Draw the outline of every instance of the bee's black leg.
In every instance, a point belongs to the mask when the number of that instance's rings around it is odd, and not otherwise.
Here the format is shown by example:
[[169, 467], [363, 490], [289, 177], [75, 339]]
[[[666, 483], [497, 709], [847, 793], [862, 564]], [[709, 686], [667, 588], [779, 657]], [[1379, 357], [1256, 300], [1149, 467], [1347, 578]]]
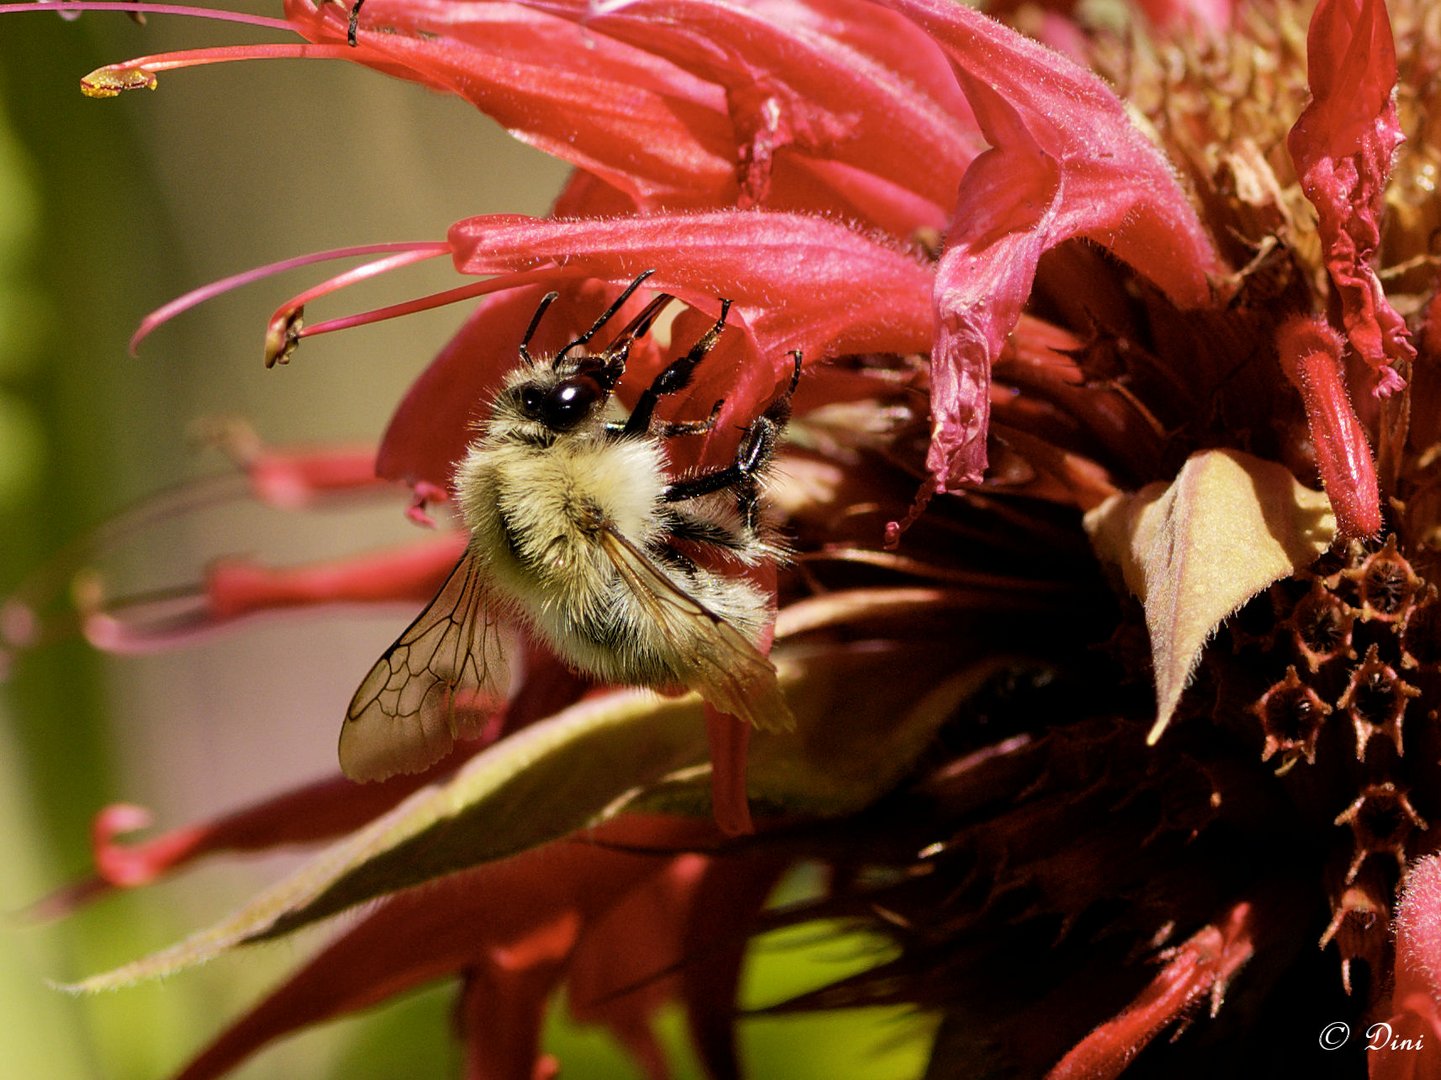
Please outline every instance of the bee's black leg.
[[677, 480], [665, 488], [664, 499], [668, 502], [680, 502], [729, 489], [735, 492], [738, 510], [747, 529], [754, 531], [758, 522], [758, 481], [773, 457], [779, 437], [790, 417], [791, 401], [801, 371], [801, 353], [796, 351], [792, 353], [794, 361], [794, 372], [787, 390], [770, 404], [764, 412], [747, 427], [741, 439], [734, 462], [726, 467]]
[[653, 423], [652, 431], [663, 439], [686, 435], [707, 434], [715, 428], [719, 413], [724, 403], [723, 399], [714, 403], [710, 414], [705, 420], [695, 421]]
[[[730, 300], [722, 299], [719, 318], [691, 348], [687, 353], [663, 369], [639, 398], [622, 431], [622, 436], [634, 436], [650, 432], [655, 407], [660, 397], [680, 391], [689, 384], [698, 365], [714, 348], [725, 325], [731, 304]], [[713, 409], [711, 420], [704, 422], [713, 426], [715, 413]], [[710, 427], [701, 427], [699, 431], [707, 431]], [[675, 434], [686, 433], [678, 430]]]
[[352, 47], [356, 47], [358, 43], [358, 20], [359, 14], [365, 0], [355, 0], [350, 8], [347, 33], [347, 42]]

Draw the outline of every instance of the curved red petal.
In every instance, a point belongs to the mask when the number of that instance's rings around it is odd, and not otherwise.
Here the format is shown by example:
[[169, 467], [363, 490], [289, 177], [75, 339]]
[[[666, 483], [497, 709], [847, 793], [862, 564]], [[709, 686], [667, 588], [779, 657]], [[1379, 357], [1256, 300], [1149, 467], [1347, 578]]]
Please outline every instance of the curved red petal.
[[247, 615], [290, 608], [342, 603], [377, 603], [430, 599], [465, 547], [466, 537], [457, 533], [449, 533], [422, 543], [315, 564], [275, 568], [239, 558], [215, 562], [207, 572], [206, 589], [213, 615], [226, 622]]
[[1378, 481], [1372, 451], [1348, 393], [1342, 361], [1343, 341], [1322, 319], [1298, 315], [1282, 324], [1277, 333], [1277, 348], [1283, 371], [1301, 394], [1321, 479], [1336, 516], [1341, 538], [1366, 538], [1379, 533], [1382, 524]]
[[980, 479], [984, 471], [990, 366], [1028, 298], [1040, 254], [1070, 238], [1087, 237], [1131, 265], [1180, 305], [1198, 305], [1210, 298], [1208, 276], [1222, 269], [1206, 233], [1164, 157], [1129, 119], [1119, 98], [1094, 75], [1069, 60], [965, 6], [938, 0], [885, 0], [928, 30], [947, 52], [991, 150], [977, 158], [965, 175], [936, 283], [937, 337], [933, 351], [932, 446], [929, 465], [939, 491]]
[[1225, 919], [1203, 929], [1172, 952], [1165, 967], [1121, 1014], [1101, 1025], [1077, 1045], [1047, 1074], [1047, 1080], [1098, 1080], [1119, 1076], [1140, 1050], [1170, 1025], [1182, 1021], [1203, 1001], [1209, 998], [1215, 1010], [1231, 980], [1254, 953], [1254, 931], [1251, 904], [1239, 903], [1228, 912]]

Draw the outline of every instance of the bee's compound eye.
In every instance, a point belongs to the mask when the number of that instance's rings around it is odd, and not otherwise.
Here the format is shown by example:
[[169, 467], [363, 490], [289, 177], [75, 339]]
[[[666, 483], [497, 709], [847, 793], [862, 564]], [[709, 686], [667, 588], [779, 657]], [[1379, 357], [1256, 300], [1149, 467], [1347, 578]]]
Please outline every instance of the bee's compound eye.
[[553, 430], [568, 430], [584, 419], [601, 396], [600, 388], [592, 379], [582, 377], [564, 380], [553, 388], [545, 399], [542, 416], [544, 423]]
[[525, 385], [520, 392], [520, 402], [525, 415], [532, 417], [539, 417], [545, 400], [545, 395], [540, 389], [533, 385]]

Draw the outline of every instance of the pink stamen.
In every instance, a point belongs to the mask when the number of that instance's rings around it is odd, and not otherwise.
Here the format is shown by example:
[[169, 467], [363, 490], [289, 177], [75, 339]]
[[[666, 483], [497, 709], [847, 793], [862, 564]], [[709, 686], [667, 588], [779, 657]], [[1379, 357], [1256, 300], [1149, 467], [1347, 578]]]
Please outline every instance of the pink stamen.
[[414, 484], [413, 499], [406, 511], [406, 517], [414, 523], [425, 528], [436, 528], [436, 523], [428, 511], [429, 504], [434, 501], [447, 501], [450, 495], [445, 489], [422, 479]]
[[[334, 319], [292, 331], [292, 337], [296, 340], [378, 322], [444, 306], [492, 293], [520, 287], [534, 283], [537, 273], [532, 272], [497, 276], [482, 282], [442, 291], [393, 305]], [[294, 310], [289, 304], [276, 311], [276, 320]]]
[[302, 308], [313, 300], [379, 275], [436, 257], [451, 253], [450, 244], [443, 242], [432, 242], [423, 244], [410, 245], [409, 249], [356, 267], [334, 276], [296, 295], [283, 306], [280, 311]]
[[81, 79], [81, 90], [85, 95], [97, 98], [113, 97], [126, 90], [155, 88], [157, 72], [247, 60], [309, 58], [349, 59], [352, 51], [348, 45], [301, 44], [268, 44], [233, 46], [181, 51], [144, 57], [99, 68]]
[[68, 17], [86, 11], [108, 11], [154, 15], [176, 15], [243, 24], [294, 33], [294, 26], [287, 21], [239, 12], [181, 5], [141, 2], [104, 2], [100, 0], [67, 0], [63, 3], [30, 1], [23, 3], [0, 4], [0, 15], [45, 11], [52, 12]]
[[130, 340], [129, 347], [132, 355], [137, 351], [139, 344], [155, 330], [183, 312], [224, 293], [295, 268], [342, 258], [396, 252], [426, 251], [428, 255], [449, 252], [448, 244], [432, 242], [393, 242], [387, 243], [355, 246], [305, 254], [247, 270], [194, 289], [158, 308], [144, 319]]
[[215, 618], [204, 592], [197, 588], [162, 592], [142, 597], [127, 598], [83, 615], [81, 622], [82, 634], [90, 645], [100, 651], [118, 655], [141, 655], [170, 649], [178, 645], [192, 643], [221, 630], [224, 624]]
[[267, 368], [286, 363], [302, 338], [314, 332], [303, 329], [304, 307], [311, 301], [373, 277], [451, 252], [448, 243], [413, 244], [410, 249], [360, 266], [330, 278], [292, 297], [272, 314], [266, 334], [265, 361]]

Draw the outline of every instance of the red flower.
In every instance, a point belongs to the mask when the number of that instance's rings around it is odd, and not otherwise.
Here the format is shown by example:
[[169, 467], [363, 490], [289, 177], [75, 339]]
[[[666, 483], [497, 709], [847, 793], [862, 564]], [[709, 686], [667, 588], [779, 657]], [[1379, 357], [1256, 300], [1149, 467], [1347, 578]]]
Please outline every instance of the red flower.
[[[90, 985], [167, 972], [379, 897], [381, 904], [194, 1062], [187, 1076], [214, 1075], [275, 1036], [448, 974], [460, 977], [469, 1075], [547, 1075], [536, 1037], [540, 1004], [563, 982], [578, 1013], [611, 1023], [653, 1075], [665, 1072], [647, 1021], [662, 992], [681, 996], [709, 1069], [735, 1074], [730, 1017], [744, 937], [764, 921], [879, 917], [899, 946], [894, 960], [788, 1003], [793, 1008], [916, 1001], [945, 1013], [932, 1072], [953, 1075], [986, 1055], [1029, 1074], [1088, 1077], [1263, 1066], [1247, 1031], [1314, 1035], [1331, 1015], [1424, 1029], [1428, 856], [1433, 854], [1439, 694], [1434, 423], [1406, 411], [1435, 393], [1434, 325], [1412, 346], [1403, 314], [1436, 309], [1429, 236], [1436, 214], [1428, 159], [1392, 159], [1432, 103], [1430, 24], [1402, 2], [1401, 49], [1377, 0], [1320, 0], [1311, 22], [1305, 73], [1290, 50], [1291, 5], [1149, 4], [1128, 37], [1087, 25], [1064, 3], [1038, 25], [1057, 53], [996, 20], [945, 0], [630, 0], [451, 4], [367, 0], [363, 8], [289, 3], [283, 24], [306, 41], [149, 57], [92, 74], [91, 92], [118, 92], [186, 64], [287, 54], [342, 58], [461, 97], [576, 169], [550, 217], [487, 216], [456, 223], [443, 241], [340, 251], [378, 257], [283, 303], [272, 319], [267, 361], [288, 361], [303, 338], [447, 302], [482, 298], [462, 330], [400, 403], [374, 460], [380, 476], [413, 487], [412, 517], [440, 501], [546, 289], [562, 297], [531, 346], [554, 353], [637, 276], [686, 303], [672, 336], [693, 341], [730, 299], [734, 328], [674, 405], [676, 418], [700, 418], [722, 400], [715, 427], [676, 450], [677, 471], [733, 461], [741, 429], [789, 384], [792, 349], [804, 357], [789, 451], [770, 501], [795, 543], [795, 565], [760, 575], [775, 598], [778, 676], [799, 721], [797, 734], [752, 733], [711, 708], [590, 687], [532, 642], [515, 696], [457, 753], [424, 776], [355, 792], [335, 781], [129, 848], [114, 842], [134, 813], [116, 808], [97, 824], [97, 878], [53, 906], [175, 869], [201, 854], [330, 837], [317, 862], [208, 932]], [[97, 599], [84, 614], [91, 640], [114, 650], [159, 644], [263, 609], [426, 595], [465, 540], [451, 534], [418, 551], [280, 572], [222, 562], [180, 613]], [[307, 326], [303, 309], [362, 278], [446, 253], [463, 281], [446, 292]], [[237, 455], [260, 499], [292, 501], [370, 483], [326, 454], [291, 457], [250, 450]], [[793, 860], [827, 863], [831, 880], [797, 911], [758, 915], [776, 876]], [[639, 345], [618, 395], [627, 405], [669, 357]], [[1393, 889], [1405, 883], [1396, 965], [1389, 952]], [[6, 625], [35, 628], [38, 601], [25, 595]], [[1136, 599], [1113, 603], [1092, 551]], [[156, 314], [142, 332], [216, 290], [206, 288]]]

